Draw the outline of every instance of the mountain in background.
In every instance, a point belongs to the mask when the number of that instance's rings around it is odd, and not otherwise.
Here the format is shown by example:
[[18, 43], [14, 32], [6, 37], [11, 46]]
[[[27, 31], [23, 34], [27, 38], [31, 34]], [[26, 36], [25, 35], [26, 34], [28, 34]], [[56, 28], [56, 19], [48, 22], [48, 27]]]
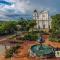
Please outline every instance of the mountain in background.
[[25, 19], [32, 19], [32, 15], [28, 14], [6, 14], [3, 16], [4, 15], [0, 15], [0, 21], [4, 21], [13, 20], [18, 20], [22, 18]]

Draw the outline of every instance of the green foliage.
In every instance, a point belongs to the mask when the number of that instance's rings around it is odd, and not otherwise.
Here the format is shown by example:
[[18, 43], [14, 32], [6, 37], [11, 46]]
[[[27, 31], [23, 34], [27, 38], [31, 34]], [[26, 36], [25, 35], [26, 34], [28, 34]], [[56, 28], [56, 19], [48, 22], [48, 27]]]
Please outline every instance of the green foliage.
[[50, 37], [49, 38], [50, 41], [60, 42], [60, 14], [55, 14], [57, 15], [52, 16], [52, 32], [51, 30], [52, 33]]
[[35, 24], [36, 26], [36, 21], [34, 20], [30, 21], [29, 24], [30, 28], [34, 28]]
[[10, 58], [14, 55], [12, 54], [15, 53], [20, 46], [19, 45], [15, 45], [17, 46], [12, 47], [6, 52], [6, 56], [4, 57], [8, 58]]
[[24, 36], [24, 40], [30, 40], [30, 41], [38, 39], [38, 36], [39, 35], [30, 33]]
[[2, 34], [9, 33], [13, 33], [14, 31], [15, 29], [16, 31], [16, 26], [17, 22], [13, 21], [7, 21], [5, 22], [1, 22], [0, 25], [0, 36]]
[[28, 31], [32, 28], [33, 29], [36, 24], [36, 21], [34, 20], [22, 20], [18, 21], [18, 24], [21, 25], [21, 29], [24, 30], [24, 28], [27, 32]]
[[36, 24], [37, 23], [33, 20], [23, 20], [25, 19], [18, 21], [19, 22], [13, 21], [8, 21], [0, 22], [0, 35], [4, 34], [3, 35], [5, 34], [14, 33], [15, 30], [17, 30], [16, 24], [17, 26], [18, 24], [21, 25], [21, 31], [28, 31], [32, 28], [33, 29]]
[[60, 34], [60, 14], [55, 14], [57, 15], [52, 16], [52, 31], [53, 35], [54, 33], [58, 33], [59, 32]]
[[53, 42], [60, 42], [60, 38], [53, 37], [49, 37], [49, 40]]
[[49, 33], [45, 31], [39, 31], [40, 34], [45, 35], [49, 35]]

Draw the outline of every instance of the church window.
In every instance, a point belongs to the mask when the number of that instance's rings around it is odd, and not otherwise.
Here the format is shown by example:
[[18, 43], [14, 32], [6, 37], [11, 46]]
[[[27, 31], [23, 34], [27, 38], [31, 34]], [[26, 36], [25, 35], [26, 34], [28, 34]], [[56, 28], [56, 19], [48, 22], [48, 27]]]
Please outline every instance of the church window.
[[50, 26], [49, 24], [49, 28], [50, 30]]
[[38, 25], [38, 29], [40, 29], [40, 25]]
[[45, 29], [45, 25], [43, 25], [43, 29]]

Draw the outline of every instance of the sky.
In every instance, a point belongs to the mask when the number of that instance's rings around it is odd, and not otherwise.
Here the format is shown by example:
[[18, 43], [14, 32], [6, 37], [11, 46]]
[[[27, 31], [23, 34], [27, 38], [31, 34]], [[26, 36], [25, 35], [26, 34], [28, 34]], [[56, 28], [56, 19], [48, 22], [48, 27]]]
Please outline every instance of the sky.
[[50, 15], [54, 15], [55, 14], [60, 13], [60, 0], [0, 0], [0, 20], [7, 19], [16, 18], [14, 19], [19, 18], [20, 15], [32, 15], [33, 10], [36, 9], [39, 11], [44, 10], [48, 10]]

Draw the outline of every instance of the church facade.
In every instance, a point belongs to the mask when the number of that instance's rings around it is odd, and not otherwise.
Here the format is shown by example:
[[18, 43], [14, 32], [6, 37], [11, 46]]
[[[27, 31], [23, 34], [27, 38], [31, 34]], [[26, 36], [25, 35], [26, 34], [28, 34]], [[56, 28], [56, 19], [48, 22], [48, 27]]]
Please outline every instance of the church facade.
[[36, 10], [34, 10], [33, 15], [33, 20], [36, 20], [37, 25], [34, 27], [41, 30], [49, 31], [50, 28], [51, 30], [51, 19], [49, 15], [48, 11], [44, 10], [40, 12], [39, 12]]

